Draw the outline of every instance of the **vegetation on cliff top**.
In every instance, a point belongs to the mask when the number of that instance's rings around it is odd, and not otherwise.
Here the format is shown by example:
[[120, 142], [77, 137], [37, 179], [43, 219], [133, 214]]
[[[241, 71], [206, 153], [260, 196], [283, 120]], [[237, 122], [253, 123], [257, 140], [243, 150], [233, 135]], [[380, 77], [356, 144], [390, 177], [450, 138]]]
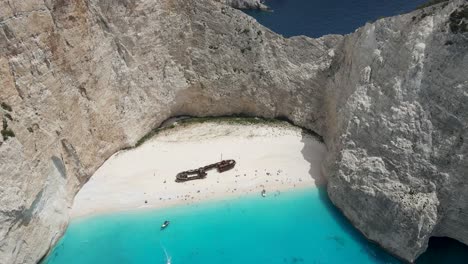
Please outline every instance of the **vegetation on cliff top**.
[[1, 107], [5, 110], [9, 112], [13, 111], [12, 110], [11, 106], [3, 102], [1, 103]]
[[417, 7], [416, 9], [421, 9], [432, 6], [438, 4], [450, 1], [448, 0], [429, 0], [429, 1]]
[[6, 141], [8, 138], [15, 137], [15, 136], [14, 132], [10, 129], [8, 127], [8, 120], [12, 121], [13, 119], [10, 113], [5, 113], [8, 112], [12, 112], [12, 110], [13, 110], [11, 106], [4, 102], [3, 101], [0, 105], [0, 107], [4, 110], [3, 113], [2, 124], [2, 128], [0, 131], [1, 136], [2, 134], [3, 140], [4, 141]]
[[15, 137], [15, 136], [14, 132], [10, 129], [8, 127], [8, 122], [5, 117], [4, 119], [3, 117], [3, 126], [1, 131], [0, 132], [2, 136], [4, 141], [6, 141], [8, 138]]
[[449, 18], [449, 24], [450, 30], [454, 33], [463, 33], [468, 32], [468, 5], [466, 5], [452, 12]]

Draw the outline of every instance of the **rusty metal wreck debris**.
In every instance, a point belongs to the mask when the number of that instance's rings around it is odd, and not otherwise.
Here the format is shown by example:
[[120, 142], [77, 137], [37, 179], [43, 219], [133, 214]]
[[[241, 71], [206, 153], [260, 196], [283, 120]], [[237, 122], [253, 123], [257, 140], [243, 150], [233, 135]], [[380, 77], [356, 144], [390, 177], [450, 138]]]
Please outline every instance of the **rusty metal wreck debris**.
[[235, 160], [222, 160], [222, 161], [205, 166], [197, 169], [184, 171], [177, 174], [176, 177], [176, 182], [183, 182], [197, 179], [201, 179], [205, 178], [207, 174], [206, 171], [217, 168], [217, 171], [221, 173], [231, 169], [234, 168], [235, 164], [236, 164]]

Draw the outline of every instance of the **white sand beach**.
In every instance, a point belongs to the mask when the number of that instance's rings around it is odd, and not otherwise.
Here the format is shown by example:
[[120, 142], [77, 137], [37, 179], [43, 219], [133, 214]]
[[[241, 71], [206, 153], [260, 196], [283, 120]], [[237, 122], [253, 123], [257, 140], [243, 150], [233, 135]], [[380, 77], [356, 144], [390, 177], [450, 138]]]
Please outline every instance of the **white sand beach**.
[[[137, 148], [118, 152], [102, 165], [76, 196], [71, 213], [72, 218], [107, 212], [148, 208], [158, 208], [182, 204], [187, 204], [209, 199], [223, 199], [229, 197], [237, 197], [252, 193], [260, 193], [264, 188], [267, 195], [276, 195], [282, 191], [295, 188], [311, 187], [323, 183], [320, 166], [326, 151], [325, 146], [312, 136], [304, 133], [301, 129], [285, 123], [244, 125], [215, 122], [189, 124], [165, 130]], [[208, 171], [208, 176], [204, 179], [179, 183], [175, 182], [175, 175], [182, 171], [198, 168], [221, 160], [222, 159], [236, 159], [236, 167], [226, 172], [219, 173], [215, 170]]]

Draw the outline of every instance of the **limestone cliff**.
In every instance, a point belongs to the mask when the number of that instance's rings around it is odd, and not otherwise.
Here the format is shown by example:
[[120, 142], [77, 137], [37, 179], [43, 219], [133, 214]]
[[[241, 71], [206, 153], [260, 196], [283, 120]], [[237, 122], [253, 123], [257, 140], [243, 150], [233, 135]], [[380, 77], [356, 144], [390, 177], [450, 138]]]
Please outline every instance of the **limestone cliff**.
[[467, 171], [467, 114], [468, 66], [466, 25], [461, 0], [399, 17], [379, 20], [345, 37], [332, 35], [316, 39], [303, 37], [283, 38], [258, 24], [255, 20], [216, 0], [90, 0], [26, 0], [22, 1], [0, 0], [0, 112], [3, 120], [0, 156], [0, 263], [35, 263], [61, 235], [68, 221], [68, 210], [74, 195], [104, 161], [119, 149], [129, 146], [170, 116], [185, 114], [202, 116], [240, 113], [268, 117], [285, 117], [324, 136], [330, 152], [325, 165], [329, 182], [329, 195], [335, 203], [366, 236], [403, 258], [411, 261], [426, 247], [429, 236], [446, 235], [467, 243], [468, 181], [462, 177]]
[[222, 2], [224, 2], [223, 3], [238, 9], [252, 9], [265, 10], [263, 11], [269, 10], [268, 6], [261, 0], [218, 0]]
[[[456, 4], [461, 4], [465, 1], [455, 1], [450, 4], [439, 5], [398, 17], [383, 19], [367, 25], [348, 36], [341, 43], [330, 71], [330, 81], [327, 87], [327, 129], [325, 136], [329, 150], [327, 160], [328, 192], [331, 199], [357, 227], [370, 239], [376, 241], [391, 252], [411, 262], [424, 251], [431, 236], [447, 236], [468, 244], [468, 38], [467, 31], [468, 5], [457, 9]], [[454, 20], [460, 12], [464, 12], [465, 18]]]

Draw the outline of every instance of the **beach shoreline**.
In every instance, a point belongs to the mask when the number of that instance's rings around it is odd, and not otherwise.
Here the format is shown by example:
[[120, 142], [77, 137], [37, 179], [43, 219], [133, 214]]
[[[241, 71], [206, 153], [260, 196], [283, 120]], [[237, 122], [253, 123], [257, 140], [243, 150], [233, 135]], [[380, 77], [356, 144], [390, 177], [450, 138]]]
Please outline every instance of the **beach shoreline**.
[[[247, 192], [249, 191], [240, 193], [219, 195], [220, 196], [211, 196], [205, 199], [204, 198], [184, 203], [179, 201], [175, 201], [153, 205], [135, 207], [123, 208], [115, 210], [104, 208], [93, 212], [72, 217], [70, 221], [75, 222], [85, 221], [96, 217], [111, 216], [123, 214], [124, 215], [136, 213], [149, 212], [160, 210], [171, 209], [188, 206], [204, 206], [209, 203], [222, 204], [220, 203], [235, 201], [238, 199], [250, 198], [254, 196], [261, 196], [261, 192]], [[278, 197], [286, 193], [311, 191], [326, 185], [324, 183], [319, 185], [314, 185], [308, 186], [306, 185], [279, 189], [275, 189], [274, 191], [267, 192], [265, 199], [268, 199]]]
[[[72, 219], [78, 219], [115, 212], [165, 208], [181, 205], [188, 205], [205, 201], [220, 200], [238, 198], [265, 190], [267, 195], [297, 189], [311, 188], [326, 183], [321, 174], [321, 163], [326, 151], [324, 144], [302, 130], [285, 122], [274, 124], [236, 124], [220, 122], [207, 122], [205, 123], [195, 123], [164, 130], [137, 148], [118, 152], [101, 166], [76, 196], [70, 215]], [[219, 174], [216, 170], [208, 171], [207, 178], [180, 183], [175, 183], [175, 175], [184, 170], [195, 169], [216, 162], [222, 159], [234, 159], [237, 163], [233, 169]]]

